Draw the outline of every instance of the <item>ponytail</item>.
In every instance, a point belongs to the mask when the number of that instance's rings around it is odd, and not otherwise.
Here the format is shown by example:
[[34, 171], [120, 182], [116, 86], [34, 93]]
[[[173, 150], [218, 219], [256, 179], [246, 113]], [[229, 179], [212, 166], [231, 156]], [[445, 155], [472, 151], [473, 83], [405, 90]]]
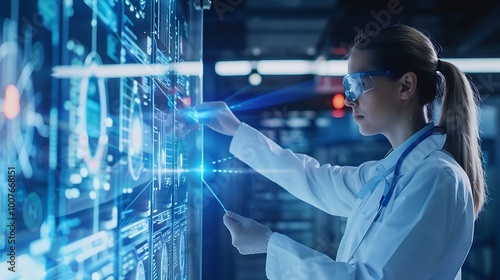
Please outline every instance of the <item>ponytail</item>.
[[475, 89], [464, 74], [457, 67], [450, 63], [442, 61], [439, 68], [440, 74], [444, 80], [444, 92], [439, 123], [440, 127], [444, 128], [447, 134], [447, 139], [445, 145], [445, 149], [449, 152], [465, 171], [468, 176], [471, 185], [474, 204], [474, 210], [475, 218], [477, 218], [484, 205], [486, 198], [486, 191], [482, 161], [482, 155], [480, 144], [478, 121], [478, 99]]
[[[447, 139], [444, 147], [454, 158], [464, 170], [469, 177], [474, 204], [474, 216], [477, 218], [485, 202], [486, 194], [479, 135], [478, 118], [478, 102], [475, 88], [461, 71], [451, 63], [438, 60], [436, 49], [429, 38], [421, 32], [411, 27], [403, 25], [387, 25], [372, 33], [361, 33], [355, 40], [351, 51], [358, 50], [368, 52], [371, 66], [379, 70], [390, 70], [396, 73], [405, 73], [411, 71], [417, 75], [418, 79], [417, 87], [419, 106], [426, 108], [428, 118], [434, 109], [429, 105], [442, 97], [441, 110], [437, 110], [441, 116], [437, 124], [447, 132]], [[444, 94], [438, 98], [438, 93], [444, 90]]]

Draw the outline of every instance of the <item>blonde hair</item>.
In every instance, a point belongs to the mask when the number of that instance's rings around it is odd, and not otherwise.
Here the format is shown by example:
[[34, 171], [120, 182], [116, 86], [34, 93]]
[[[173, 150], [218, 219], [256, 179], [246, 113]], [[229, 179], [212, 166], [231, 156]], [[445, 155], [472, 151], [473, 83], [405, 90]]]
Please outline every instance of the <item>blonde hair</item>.
[[[360, 50], [367, 53], [372, 66], [379, 70], [388, 70], [400, 76], [393, 78], [399, 78], [403, 74], [411, 71], [417, 75], [417, 92], [420, 105], [427, 106], [428, 118], [431, 118], [432, 110], [431, 103], [442, 98], [440, 117], [438, 125], [446, 131], [447, 137], [445, 148], [454, 158], [464, 170], [470, 181], [474, 204], [474, 212], [476, 219], [482, 209], [486, 199], [486, 190], [482, 160], [482, 152], [480, 146], [478, 115], [478, 102], [477, 91], [464, 74], [457, 67], [450, 63], [438, 60], [436, 50], [430, 39], [421, 32], [411, 27], [403, 25], [388, 25], [369, 33], [362, 33], [357, 36], [350, 51]], [[442, 97], [438, 94], [442, 90]]]
[[475, 88], [461, 71], [454, 65], [448, 62], [442, 61], [440, 71], [444, 79], [444, 93], [441, 108], [441, 116], [438, 125], [447, 131], [446, 149], [455, 159], [465, 171], [469, 178], [471, 184], [474, 202], [475, 216], [476, 218], [482, 209], [486, 199], [486, 194], [484, 176], [484, 172], [481, 157], [482, 153], [479, 140], [478, 115], [478, 99]]

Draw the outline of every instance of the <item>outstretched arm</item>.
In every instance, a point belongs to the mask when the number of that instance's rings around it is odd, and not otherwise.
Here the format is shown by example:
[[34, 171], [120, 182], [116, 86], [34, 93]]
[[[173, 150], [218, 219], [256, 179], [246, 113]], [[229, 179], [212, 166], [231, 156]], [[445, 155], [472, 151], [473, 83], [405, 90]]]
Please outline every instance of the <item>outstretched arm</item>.
[[374, 161], [365, 163], [358, 167], [333, 165], [328, 164], [320, 165], [317, 160], [307, 155], [295, 153], [288, 149], [284, 149], [258, 131], [243, 123], [236, 130], [229, 150], [236, 157], [257, 171], [282, 187], [298, 198], [332, 215], [349, 216], [356, 201], [358, 192], [365, 183], [365, 178], [369, 178], [370, 167], [375, 165]]
[[322, 166], [313, 158], [306, 155], [293, 153], [290, 149], [283, 149], [275, 143], [256, 130], [243, 123], [235, 116], [224, 102], [209, 102], [198, 105], [194, 108], [197, 112], [201, 124], [205, 125], [218, 132], [233, 137], [230, 148], [231, 153], [257, 171], [287, 190], [300, 199], [330, 214], [348, 217], [357, 199], [357, 193], [364, 183], [370, 169], [374, 162], [369, 162], [357, 167], [348, 167], [332, 166], [328, 164]]

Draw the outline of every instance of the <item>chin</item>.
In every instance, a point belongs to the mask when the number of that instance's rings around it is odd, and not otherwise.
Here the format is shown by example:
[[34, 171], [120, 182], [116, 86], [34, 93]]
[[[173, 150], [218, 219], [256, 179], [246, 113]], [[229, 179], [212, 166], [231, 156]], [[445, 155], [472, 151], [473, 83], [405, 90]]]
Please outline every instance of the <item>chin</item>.
[[372, 136], [378, 134], [379, 134], [379, 132], [372, 128], [365, 126], [359, 125], [359, 131], [361, 135], [366, 136]]

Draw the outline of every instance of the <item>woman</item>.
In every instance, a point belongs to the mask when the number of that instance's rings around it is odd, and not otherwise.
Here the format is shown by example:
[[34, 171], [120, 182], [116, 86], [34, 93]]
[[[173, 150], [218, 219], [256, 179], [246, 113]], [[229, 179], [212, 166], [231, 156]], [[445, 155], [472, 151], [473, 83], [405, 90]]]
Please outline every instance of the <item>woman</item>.
[[[485, 198], [485, 187], [478, 131], [478, 111], [473, 88], [463, 73], [452, 64], [438, 60], [437, 54], [430, 40], [420, 32], [408, 26], [395, 25], [383, 27], [371, 34], [362, 34], [356, 38], [348, 59], [348, 74], [343, 81], [346, 93], [346, 105], [352, 108], [354, 117], [363, 135], [383, 134], [394, 148], [383, 160], [366, 162], [357, 167], [321, 165], [311, 157], [283, 149], [254, 129], [239, 121], [223, 102], [203, 103], [196, 108], [203, 117], [202, 123], [219, 132], [233, 137], [230, 148], [232, 154], [297, 197], [332, 215], [347, 217], [347, 226], [335, 260], [321, 254], [269, 229], [253, 220], [231, 213], [224, 215], [224, 222], [232, 236], [233, 245], [243, 254], [267, 253], [266, 272], [269, 279], [461, 279], [460, 269], [472, 244], [474, 222], [482, 208]], [[441, 104], [438, 126], [433, 125], [430, 107], [436, 100]], [[289, 172], [272, 173], [276, 167]]]

